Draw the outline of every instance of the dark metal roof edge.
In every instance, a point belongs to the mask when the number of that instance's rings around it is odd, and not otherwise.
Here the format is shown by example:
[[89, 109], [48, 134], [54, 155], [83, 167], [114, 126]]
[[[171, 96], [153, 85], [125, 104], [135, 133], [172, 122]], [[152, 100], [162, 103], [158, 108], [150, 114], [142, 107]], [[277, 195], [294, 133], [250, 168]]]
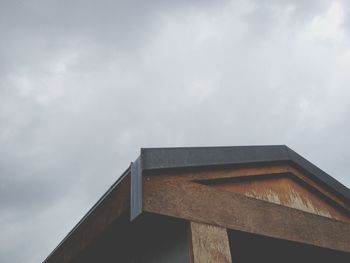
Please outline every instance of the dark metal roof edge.
[[121, 181], [130, 173], [131, 167], [129, 166], [122, 174], [110, 187], [99, 199], [88, 211], [79, 221], [72, 229], [63, 239], [56, 247], [45, 259], [43, 262], [44, 263], [48, 260], [50, 259], [50, 257], [54, 255], [57, 250], [61, 247], [63, 243], [65, 243], [68, 239], [79, 227], [94, 211], [105, 199], [115, 188], [117, 186], [118, 186]]
[[277, 161], [288, 160], [289, 157], [285, 145], [261, 145], [255, 146], [235, 146], [213, 147], [187, 147], [165, 148], [142, 148], [143, 158], [143, 170], [165, 169], [174, 168], [197, 167], [206, 166], [224, 165], [237, 164], [258, 163], [270, 161]]
[[260, 148], [269, 147], [288, 147], [287, 145], [283, 144], [278, 144], [272, 145], [266, 144], [263, 144], [259, 145], [244, 145], [226, 146], [228, 145], [220, 146], [184, 146], [164, 147], [143, 147], [141, 148], [141, 152], [146, 152], [149, 150], [167, 150], [186, 149], [214, 149], [237, 148], [249, 148], [262, 147]]
[[288, 147], [287, 146], [288, 153], [290, 157], [291, 162], [295, 163], [296, 165], [305, 170], [317, 179], [323, 183], [328, 186], [343, 197], [349, 201], [350, 201], [350, 189], [349, 189], [337, 180], [321, 169], [300, 155], [293, 150]]
[[146, 148], [141, 148], [142, 170], [154, 170], [180, 168], [201, 167], [220, 166], [246, 164], [253, 164], [272, 162], [287, 161], [295, 164], [309, 174], [315, 179], [323, 183], [331, 189], [350, 202], [350, 190], [345, 186], [318, 167], [285, 145], [253, 145], [251, 146], [236, 146], [202, 147], [186, 147]]

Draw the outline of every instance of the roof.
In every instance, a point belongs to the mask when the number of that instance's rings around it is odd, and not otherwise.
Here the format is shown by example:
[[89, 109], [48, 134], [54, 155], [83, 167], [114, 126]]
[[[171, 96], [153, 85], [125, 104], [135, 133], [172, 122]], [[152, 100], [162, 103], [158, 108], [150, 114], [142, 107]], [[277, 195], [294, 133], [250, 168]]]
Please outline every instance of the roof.
[[188, 168], [192, 169], [214, 167], [229, 167], [239, 165], [266, 165], [278, 163], [288, 163], [295, 166], [303, 171], [311, 179], [323, 184], [348, 202], [350, 201], [350, 190], [328, 174], [295, 152], [285, 145], [270, 145], [268, 146], [241, 146], [219, 147], [188, 147], [166, 148], [142, 148], [139, 156], [126, 170], [120, 177], [97, 202], [60, 243], [44, 262], [47, 262], [64, 243], [70, 238], [73, 233], [77, 232], [79, 228], [94, 211], [103, 204], [127, 176], [131, 174], [131, 192], [130, 215], [132, 221], [142, 213], [142, 176], [145, 171], [149, 171]]
[[302, 170], [312, 179], [325, 185], [335, 192], [345, 200], [350, 201], [350, 190], [345, 186], [325, 172], [298, 154], [287, 146], [283, 145], [270, 145], [268, 146], [247, 146], [213, 147], [190, 147], [168, 148], [142, 148], [140, 156], [131, 166], [131, 219], [136, 218], [142, 211], [142, 182], [141, 178], [143, 171], [150, 170], [170, 169], [179, 168], [189, 168], [229, 166], [248, 164], [266, 164], [280, 162], [288, 162]]

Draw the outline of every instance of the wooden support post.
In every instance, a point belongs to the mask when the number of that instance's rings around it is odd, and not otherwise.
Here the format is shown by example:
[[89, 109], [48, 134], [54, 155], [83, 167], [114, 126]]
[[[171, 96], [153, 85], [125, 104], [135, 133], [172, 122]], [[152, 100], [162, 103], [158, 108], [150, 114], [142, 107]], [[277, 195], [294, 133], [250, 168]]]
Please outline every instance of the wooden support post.
[[232, 263], [231, 257], [228, 237], [226, 229], [212, 225], [204, 224], [191, 221], [190, 225], [191, 227], [192, 254], [192, 263], [206, 263], [213, 262], [228, 263]]

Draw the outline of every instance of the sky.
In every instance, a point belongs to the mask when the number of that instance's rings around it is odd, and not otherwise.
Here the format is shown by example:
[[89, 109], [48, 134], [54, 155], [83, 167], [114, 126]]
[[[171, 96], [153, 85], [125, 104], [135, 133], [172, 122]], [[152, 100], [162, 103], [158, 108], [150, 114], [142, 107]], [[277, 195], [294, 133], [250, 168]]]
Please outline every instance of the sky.
[[350, 121], [350, 7], [348, 1], [303, 0], [171, 1], [53, 0], [0, 0], [0, 262], [15, 263], [27, 263], [42, 262], [79, 220], [138, 155], [141, 147], [201, 146], [286, 144], [350, 188]]

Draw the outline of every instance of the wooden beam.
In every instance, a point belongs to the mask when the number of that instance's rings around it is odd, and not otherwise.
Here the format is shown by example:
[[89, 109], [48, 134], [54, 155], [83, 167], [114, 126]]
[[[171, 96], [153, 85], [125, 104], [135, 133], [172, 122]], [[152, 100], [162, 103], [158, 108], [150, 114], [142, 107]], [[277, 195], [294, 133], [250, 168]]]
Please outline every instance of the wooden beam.
[[232, 263], [229, 242], [226, 228], [223, 228], [211, 225], [194, 222], [190, 222], [191, 231], [192, 251], [192, 256], [193, 263], [206, 263], [213, 262], [228, 263]]
[[265, 176], [266, 175], [286, 173], [290, 173], [292, 174], [317, 191], [321, 193], [327, 198], [333, 201], [335, 205], [339, 206], [346, 210], [350, 213], [350, 204], [325, 186], [323, 186], [315, 182], [305, 175], [298, 169], [294, 167], [289, 164], [276, 164], [272, 165], [256, 166], [254, 165], [241, 167], [221, 168], [217, 168], [192, 170], [174, 170], [153, 172], [146, 174], [151, 176], [156, 175], [161, 175], [171, 177], [183, 178], [183, 180], [192, 181], [203, 181], [221, 179], [226, 179], [240, 177]]
[[283, 206], [251, 198], [235, 193], [223, 191], [207, 186], [173, 177], [159, 176], [150, 176], [144, 178], [144, 183], [143, 205], [145, 211], [214, 225], [222, 227], [277, 238], [304, 243], [340, 251], [350, 252], [350, 224], [323, 217]]
[[262, 176], [244, 177], [231, 178], [228, 180], [211, 180], [210, 183], [203, 183], [224, 191], [234, 192], [242, 194], [246, 196], [282, 205], [318, 215], [319, 215], [345, 222], [350, 223], [349, 213], [341, 207], [321, 193], [292, 174], [287, 173], [285, 174], [278, 174]]

